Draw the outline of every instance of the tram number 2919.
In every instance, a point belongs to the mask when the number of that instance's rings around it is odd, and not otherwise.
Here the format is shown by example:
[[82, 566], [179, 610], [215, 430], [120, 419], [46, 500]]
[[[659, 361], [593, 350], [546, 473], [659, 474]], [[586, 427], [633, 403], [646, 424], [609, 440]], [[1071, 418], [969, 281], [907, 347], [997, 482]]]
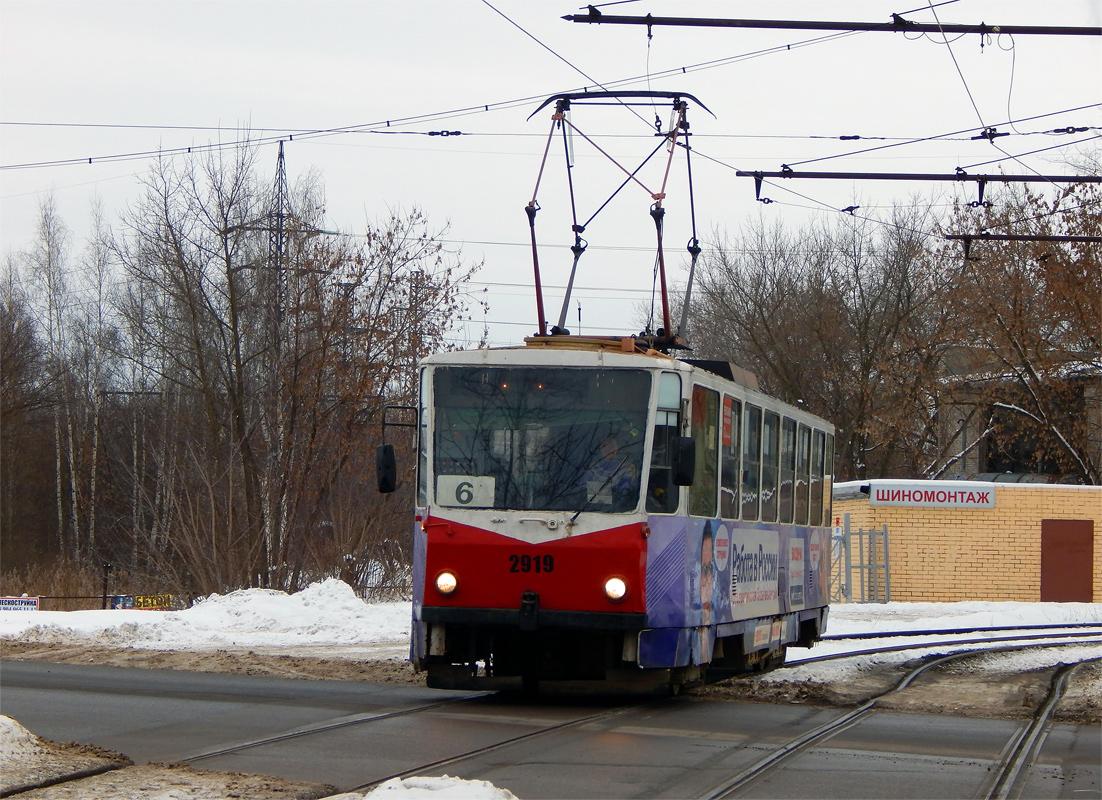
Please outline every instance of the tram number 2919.
[[527, 554], [509, 554], [510, 565], [509, 572], [514, 573], [527, 573], [532, 572], [539, 573], [544, 572], [549, 573], [553, 571], [554, 567], [554, 557], [550, 554], [538, 555], [534, 556]]

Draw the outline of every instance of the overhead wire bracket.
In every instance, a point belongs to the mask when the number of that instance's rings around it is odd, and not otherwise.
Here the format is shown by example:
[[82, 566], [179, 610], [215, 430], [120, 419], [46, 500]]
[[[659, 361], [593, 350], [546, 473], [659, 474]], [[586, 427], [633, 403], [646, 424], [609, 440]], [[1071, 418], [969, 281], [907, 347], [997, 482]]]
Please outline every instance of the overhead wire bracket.
[[754, 178], [755, 186], [755, 199], [765, 205], [772, 204], [774, 201], [768, 197], [764, 198], [761, 197], [761, 189], [763, 182], [763, 176], [761, 172], [752, 173]]
[[971, 140], [986, 140], [993, 143], [994, 139], [1011, 135], [1007, 132], [998, 132], [995, 127], [985, 127], [981, 133], [975, 136], [971, 137]]

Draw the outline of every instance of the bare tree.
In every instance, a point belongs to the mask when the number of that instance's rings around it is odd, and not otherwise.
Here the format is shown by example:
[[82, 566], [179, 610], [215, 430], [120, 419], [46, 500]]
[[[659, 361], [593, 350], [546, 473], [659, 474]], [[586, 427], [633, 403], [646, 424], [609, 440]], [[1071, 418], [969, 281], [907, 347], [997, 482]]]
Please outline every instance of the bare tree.
[[56, 502], [56, 534], [58, 550], [77, 557], [78, 542], [72, 505], [66, 510], [66, 498], [73, 499], [72, 486], [66, 486], [71, 453], [68, 437], [67, 372], [67, 353], [69, 341], [68, 308], [71, 297], [67, 288], [69, 269], [71, 233], [59, 215], [54, 197], [50, 194], [40, 202], [36, 238], [31, 247], [20, 256], [27, 274], [37, 317], [45, 331], [46, 367], [50, 383], [54, 390], [53, 407]]
[[938, 278], [926, 265], [924, 228], [931, 227], [927, 211], [901, 208], [885, 222], [846, 216], [832, 226], [820, 224], [791, 234], [778, 223], [768, 228], [760, 217], [734, 242], [724, 241], [706, 255], [693, 310], [695, 329], [715, 332], [705, 341], [696, 343], [706, 356], [731, 359], [755, 372], [766, 391], [830, 419], [838, 426], [838, 465], [843, 479], [888, 474], [919, 475], [934, 413], [930, 390], [938, 371], [948, 322], [936, 303]]
[[347, 545], [364, 546], [355, 536], [333, 531], [337, 521], [370, 513], [375, 493], [362, 492], [356, 509], [334, 508], [354, 496], [350, 486], [364, 487], [362, 452], [384, 404], [409, 397], [416, 384], [414, 365], [419, 357], [438, 348], [464, 305], [458, 287], [471, 273], [440, 246], [419, 213], [397, 214], [362, 237], [324, 235], [316, 225], [323, 210], [319, 185], [306, 181], [288, 208], [280, 207], [281, 250], [274, 252], [270, 243], [274, 216], [268, 195], [255, 177], [254, 153], [244, 149], [196, 163], [160, 162], [148, 176], [145, 197], [126, 216], [126, 232], [115, 249], [129, 280], [124, 312], [131, 344], [122, 350], [141, 357], [140, 372], [154, 374], [160, 395], [148, 405], [160, 415], [158, 451], [155, 489], [147, 492], [143, 517], [163, 527], [162, 533], [142, 537], [163, 547], [156, 554], [162, 569], [175, 571], [181, 584], [201, 593], [243, 585], [295, 587], [304, 575], [342, 563]]
[[[996, 204], [978, 209], [958, 208], [953, 222], [956, 230], [978, 234], [960, 268], [951, 300], [960, 313], [962, 338], [967, 344], [956, 357], [956, 393], [960, 406], [970, 405], [987, 418], [986, 461], [990, 470], [1060, 473], [1065, 479], [1095, 484], [1102, 480], [1102, 426], [1099, 383], [1102, 370], [1102, 248], [1092, 242], [1043, 240], [1029, 237], [1073, 236], [1102, 237], [1102, 195], [1095, 184], [1072, 185], [1047, 197], [1024, 188], [1005, 190]], [[1014, 241], [983, 241], [983, 232], [1015, 234], [1026, 238]]]
[[109, 245], [109, 232], [100, 203], [94, 200], [92, 211], [93, 227], [90, 238], [78, 259], [74, 277], [69, 283], [69, 292], [80, 299], [72, 305], [68, 321], [70, 342], [67, 355], [65, 404], [67, 409], [68, 468], [70, 476], [72, 517], [76, 537], [75, 552], [81, 560], [98, 560], [102, 554], [97, 538], [97, 521], [104, 512], [98, 498], [103, 431], [103, 404], [108, 392], [113, 389], [117, 363], [113, 355], [117, 348], [117, 329], [112, 311], [115, 286], [117, 281]]
[[[13, 257], [5, 261], [0, 285], [0, 547], [7, 563], [26, 563], [42, 555], [50, 546], [54, 527], [50, 519], [55, 513], [48, 499], [52, 479], [50, 422], [51, 388], [46, 373], [46, 350], [38, 334], [32, 310], [16, 278], [17, 266]], [[47, 484], [46, 491], [39, 490], [43, 481]]]

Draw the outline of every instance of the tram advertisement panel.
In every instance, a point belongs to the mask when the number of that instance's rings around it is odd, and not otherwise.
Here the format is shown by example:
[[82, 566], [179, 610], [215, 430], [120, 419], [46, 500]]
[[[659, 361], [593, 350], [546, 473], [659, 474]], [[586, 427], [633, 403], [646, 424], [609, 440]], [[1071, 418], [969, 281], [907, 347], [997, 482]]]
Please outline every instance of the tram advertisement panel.
[[696, 627], [785, 613], [825, 604], [825, 574], [820, 531], [811, 528], [730, 521], [654, 516], [649, 520], [646, 597], [649, 627]]
[[780, 534], [774, 530], [737, 529], [738, 533], [733, 546], [729, 584], [734, 618], [766, 616], [778, 613], [781, 609], [780, 599], [784, 597], [787, 586], [787, 570], [781, 567]]

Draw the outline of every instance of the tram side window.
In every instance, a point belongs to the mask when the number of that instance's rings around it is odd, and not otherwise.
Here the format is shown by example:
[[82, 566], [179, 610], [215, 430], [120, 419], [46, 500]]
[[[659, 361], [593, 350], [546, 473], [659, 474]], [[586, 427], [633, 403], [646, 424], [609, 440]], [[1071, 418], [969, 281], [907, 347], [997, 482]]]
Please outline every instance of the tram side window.
[[823, 524], [830, 525], [832, 518], [832, 499], [834, 468], [834, 459], [835, 437], [831, 434], [826, 434], [824, 461], [824, 501]]
[[719, 393], [701, 386], [692, 386], [691, 436], [695, 440], [696, 458], [695, 480], [689, 491], [689, 513], [694, 516], [715, 517], [718, 482], [717, 465], [718, 459]]
[[672, 513], [677, 511], [680, 496], [679, 487], [673, 484], [671, 458], [674, 448], [675, 440], [680, 434], [681, 383], [678, 374], [663, 372], [659, 380], [658, 407], [654, 423], [654, 437], [651, 466], [649, 472], [646, 500], [646, 510], [650, 513]]
[[808, 521], [809, 501], [810, 459], [811, 437], [811, 429], [801, 424], [798, 429], [797, 444], [796, 473], [795, 500], [795, 524], [806, 525]]
[[766, 411], [764, 415], [763, 422], [762, 446], [761, 511], [761, 520], [769, 522], [777, 521], [778, 513], [778, 500], [777, 491], [779, 460], [780, 419], [778, 413]]
[[825, 435], [823, 431], [815, 430], [813, 434], [810, 485], [810, 516], [809, 525], [818, 526], [822, 524], [822, 517], [824, 496], [823, 492], [824, 480], [824, 453]]
[[781, 433], [780, 466], [779, 506], [779, 521], [783, 523], [792, 523], [794, 518], [794, 496], [796, 465], [796, 450], [797, 428], [796, 422], [785, 416], [782, 420]]
[[720, 488], [720, 517], [727, 519], [738, 519], [740, 510], [740, 473], [742, 403], [728, 396], [723, 396], [722, 437], [720, 452], [721, 467]]
[[741, 519], [746, 520], [756, 520], [759, 514], [760, 492], [761, 443], [762, 409], [746, 403], [744, 419], [742, 481], [742, 510]]

